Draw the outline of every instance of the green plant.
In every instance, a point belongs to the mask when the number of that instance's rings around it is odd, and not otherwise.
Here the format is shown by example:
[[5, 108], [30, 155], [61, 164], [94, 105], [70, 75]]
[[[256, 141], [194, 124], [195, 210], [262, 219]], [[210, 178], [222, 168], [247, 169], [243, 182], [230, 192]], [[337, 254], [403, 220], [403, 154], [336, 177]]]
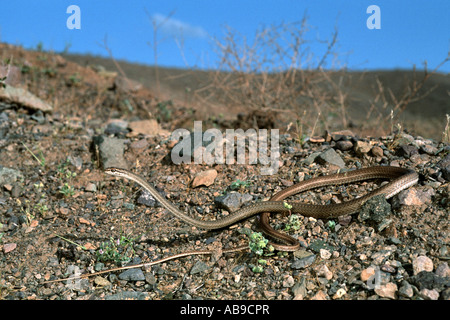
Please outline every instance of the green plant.
[[267, 239], [259, 232], [252, 232], [248, 228], [243, 231], [249, 238], [249, 247], [251, 251], [255, 254], [260, 257], [257, 261], [257, 264], [252, 266], [252, 271], [256, 273], [260, 273], [264, 271], [264, 267], [267, 263], [266, 259], [260, 258], [263, 256], [270, 256], [274, 254], [274, 247], [268, 243], [268, 239]]
[[75, 193], [74, 187], [70, 186], [67, 182], [60, 188], [59, 193], [63, 194], [66, 197], [70, 197], [74, 195]]
[[57, 172], [59, 180], [63, 183], [59, 191], [62, 194], [67, 197], [69, 196], [73, 196], [75, 192], [74, 188], [68, 183], [77, 175], [76, 172], [71, 171], [68, 167], [70, 163], [69, 159], [65, 159], [67, 160], [59, 165], [58, 164]]
[[130, 261], [135, 253], [134, 248], [134, 240], [123, 235], [116, 239], [110, 236], [110, 241], [102, 243], [97, 251], [97, 260], [100, 262], [104, 262], [111, 261], [117, 263], [126, 263]]
[[333, 232], [335, 229], [336, 225], [335, 221], [331, 220], [329, 220], [327, 226], [328, 224], [328, 226]]
[[292, 215], [290, 215], [289, 220], [285, 227], [285, 231], [293, 230], [295, 231], [300, 229], [301, 221], [299, 216], [294, 214]]
[[228, 187], [232, 190], [236, 190], [238, 189], [245, 188], [251, 185], [251, 181], [248, 180], [244, 181], [237, 179], [236, 181], [232, 182], [230, 186]]

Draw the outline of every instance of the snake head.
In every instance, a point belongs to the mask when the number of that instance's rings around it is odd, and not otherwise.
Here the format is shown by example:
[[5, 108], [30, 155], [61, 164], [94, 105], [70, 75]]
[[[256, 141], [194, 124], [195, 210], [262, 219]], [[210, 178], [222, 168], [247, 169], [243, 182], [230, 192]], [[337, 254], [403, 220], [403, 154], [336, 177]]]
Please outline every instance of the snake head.
[[115, 176], [119, 176], [119, 177], [123, 176], [123, 169], [113, 167], [109, 167], [104, 170], [105, 173], [111, 175]]

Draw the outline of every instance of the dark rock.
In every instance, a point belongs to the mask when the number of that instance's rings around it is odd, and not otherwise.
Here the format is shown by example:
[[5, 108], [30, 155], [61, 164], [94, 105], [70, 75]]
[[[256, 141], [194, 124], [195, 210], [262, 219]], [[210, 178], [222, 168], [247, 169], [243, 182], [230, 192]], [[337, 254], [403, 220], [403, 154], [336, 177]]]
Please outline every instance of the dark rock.
[[450, 277], [442, 277], [438, 276], [432, 272], [428, 271], [421, 271], [416, 275], [412, 277], [411, 278], [412, 283], [417, 286], [419, 290], [426, 289], [438, 289], [439, 291], [450, 287]]
[[396, 152], [398, 156], [406, 158], [410, 158], [411, 156], [419, 153], [418, 148], [414, 146], [410, 145], [400, 145]]

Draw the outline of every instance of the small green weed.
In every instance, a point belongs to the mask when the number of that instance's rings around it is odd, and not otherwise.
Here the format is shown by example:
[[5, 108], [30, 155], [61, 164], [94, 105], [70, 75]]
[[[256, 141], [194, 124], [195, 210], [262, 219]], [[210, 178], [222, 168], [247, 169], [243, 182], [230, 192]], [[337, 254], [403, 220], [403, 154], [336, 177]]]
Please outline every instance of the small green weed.
[[300, 229], [301, 224], [301, 220], [299, 216], [295, 214], [291, 214], [289, 218], [289, 222], [286, 225], [284, 229], [286, 230], [284, 231], [289, 231], [291, 230], [296, 231]]
[[58, 177], [62, 184], [59, 191], [62, 194], [67, 197], [71, 197], [75, 194], [75, 190], [70, 184], [73, 178], [77, 176], [76, 172], [71, 171], [68, 167], [69, 167], [70, 163], [69, 159], [65, 159], [67, 160], [59, 165], [58, 164], [57, 173]]
[[243, 181], [239, 179], [235, 180], [237, 181], [232, 182], [230, 186], [229, 187], [230, 190], [236, 190], [249, 187], [251, 185], [251, 181], [247, 180]]
[[132, 258], [135, 252], [133, 246], [134, 248], [134, 240], [123, 235], [119, 238], [115, 239], [111, 236], [110, 241], [102, 243], [100, 247], [97, 252], [97, 260], [100, 262], [105, 262], [110, 261], [114, 262], [118, 264], [125, 263], [129, 262]]
[[252, 267], [252, 271], [256, 273], [260, 273], [264, 271], [264, 267], [268, 262], [262, 258], [263, 256], [267, 257], [273, 255], [275, 250], [273, 246], [269, 244], [267, 239], [259, 232], [253, 232], [249, 229], [245, 229], [241, 231], [249, 237], [249, 247], [251, 251], [255, 254], [260, 257], [257, 261], [257, 264]]

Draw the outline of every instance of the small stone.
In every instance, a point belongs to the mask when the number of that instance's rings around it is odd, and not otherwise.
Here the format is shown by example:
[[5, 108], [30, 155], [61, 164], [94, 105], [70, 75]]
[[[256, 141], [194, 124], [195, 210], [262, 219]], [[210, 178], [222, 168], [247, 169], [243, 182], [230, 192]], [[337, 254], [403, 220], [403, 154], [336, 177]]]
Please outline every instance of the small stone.
[[410, 145], [400, 145], [396, 152], [397, 155], [401, 157], [408, 158], [416, 154], [418, 154], [418, 148], [414, 146]]
[[125, 270], [125, 271], [120, 274], [119, 274], [118, 278], [121, 280], [132, 281], [143, 281], [145, 280], [145, 276], [143, 272], [140, 268], [133, 268], [131, 269]]
[[359, 155], [367, 154], [372, 148], [372, 144], [371, 146], [370, 142], [362, 141], [357, 141], [354, 147], [355, 152]]
[[319, 154], [316, 160], [319, 160], [320, 163], [326, 163], [337, 166], [340, 168], [344, 168], [345, 167], [345, 163], [342, 159], [336, 152], [333, 148], [331, 148]]
[[341, 140], [336, 143], [336, 147], [340, 150], [343, 151], [347, 151], [353, 148], [353, 143], [351, 141], [345, 140]]
[[317, 276], [326, 278], [327, 280], [331, 280], [333, 276], [333, 274], [326, 265], [321, 265], [316, 271]]
[[340, 288], [340, 290], [339, 288], [333, 296], [333, 299], [339, 299], [345, 295], [346, 294], [346, 290], [342, 288]]
[[412, 298], [414, 294], [413, 288], [412, 288], [411, 284], [410, 284], [406, 281], [402, 281], [402, 284], [398, 292], [399, 295], [403, 297], [410, 298]]
[[411, 205], [420, 206], [426, 204], [430, 204], [432, 201], [432, 197], [436, 194], [433, 188], [420, 189], [413, 188], [407, 189], [409, 190], [404, 190], [398, 194], [398, 201], [400, 205], [413, 206]]
[[4, 253], [8, 253], [14, 250], [17, 246], [17, 244], [15, 243], [7, 243], [3, 245], [3, 249]]
[[40, 99], [36, 96], [28, 91], [22, 88], [6, 85], [6, 87], [0, 89], [0, 100], [8, 103], [12, 103], [26, 107], [35, 110], [41, 110], [44, 112], [48, 112], [52, 111], [53, 107]]
[[18, 170], [13, 169], [0, 166], [0, 186], [7, 185], [11, 185], [18, 180], [24, 179], [23, 178], [23, 174]]
[[450, 277], [450, 270], [449, 266], [447, 262], [443, 262], [438, 265], [435, 272], [436, 275], [442, 277]]
[[320, 253], [320, 257], [323, 259], [327, 260], [331, 258], [332, 253], [328, 250], [324, 249], [320, 249], [319, 251]]
[[442, 160], [437, 163], [437, 167], [440, 168], [441, 171], [444, 178], [448, 181], [450, 181], [450, 153], [447, 153], [447, 154]]
[[425, 256], [418, 256], [412, 261], [413, 273], [415, 275], [416, 275], [422, 271], [429, 271], [429, 272], [433, 271], [433, 263], [431, 259]]
[[396, 297], [396, 293], [398, 289], [396, 284], [391, 282], [386, 283], [388, 284], [378, 286], [374, 289], [375, 293], [379, 295], [381, 297], [392, 299], [395, 299]]
[[313, 300], [327, 300], [327, 296], [325, 292], [321, 290], [320, 290], [310, 299]]
[[305, 277], [301, 277], [297, 283], [292, 287], [292, 291], [294, 295], [294, 300], [303, 300], [304, 296], [305, 298], [307, 293], [306, 284], [306, 279]]
[[191, 184], [193, 188], [203, 185], [205, 186], [209, 186], [213, 184], [218, 174], [216, 170], [215, 169], [211, 169], [199, 173], [195, 176]]
[[85, 188], [85, 191], [90, 192], [95, 192], [97, 191], [97, 187], [96, 184], [92, 183], [88, 183]]
[[436, 155], [438, 151], [439, 150], [435, 147], [431, 145], [425, 144], [427, 145], [422, 145], [420, 148], [421, 151], [429, 155]]
[[275, 292], [271, 290], [265, 290], [264, 293], [265, 298], [268, 299], [274, 299], [276, 296], [276, 292]]
[[299, 250], [295, 252], [294, 251], [294, 256], [298, 259], [294, 259], [294, 262], [291, 263], [291, 268], [296, 269], [300, 269], [305, 268], [309, 266], [315, 261], [316, 255], [313, 254], [304, 250]]
[[425, 289], [420, 290], [420, 294], [427, 299], [434, 300], [438, 300], [439, 298], [439, 292], [435, 289], [429, 289], [423, 288]]
[[378, 146], [374, 146], [373, 148], [372, 146], [371, 152], [373, 156], [378, 157], [383, 157], [384, 153], [383, 154], [383, 150], [382, 148]]
[[111, 282], [110, 282], [106, 279], [102, 277], [98, 276], [94, 279], [95, 284], [99, 286], [104, 287], [112, 285]]
[[294, 286], [295, 282], [293, 277], [290, 274], [283, 282], [283, 284], [282, 282], [283, 287], [289, 288], [293, 286]]
[[361, 271], [360, 277], [361, 281], [366, 282], [372, 277], [374, 276], [376, 271], [374, 267], [369, 267]]

